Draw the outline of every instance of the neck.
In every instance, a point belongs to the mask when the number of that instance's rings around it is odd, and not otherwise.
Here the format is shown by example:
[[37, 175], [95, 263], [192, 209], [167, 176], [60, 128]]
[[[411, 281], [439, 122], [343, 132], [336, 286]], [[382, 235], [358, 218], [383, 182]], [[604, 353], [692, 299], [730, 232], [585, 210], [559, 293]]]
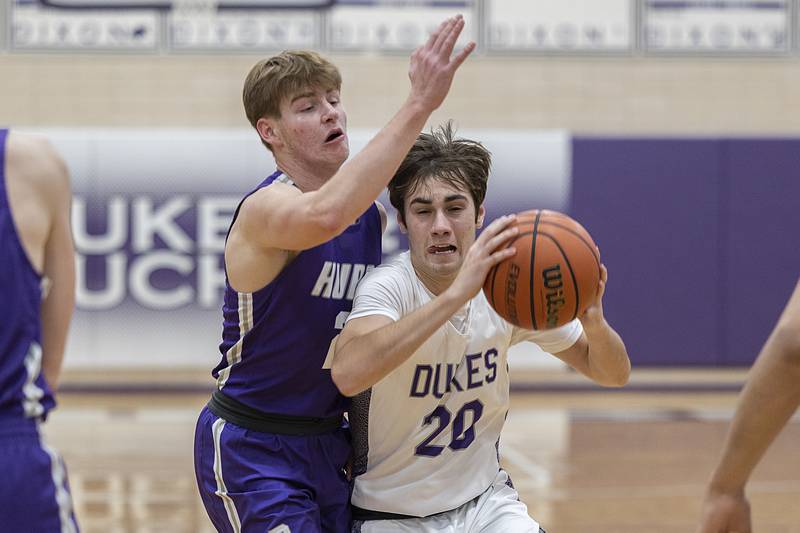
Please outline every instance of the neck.
[[450, 276], [439, 276], [430, 274], [417, 267], [412, 260], [412, 265], [417, 276], [423, 284], [434, 296], [438, 296], [450, 286], [456, 277], [457, 273]]
[[276, 156], [276, 160], [277, 168], [292, 179], [301, 191], [305, 192], [317, 190], [329, 180], [336, 172], [339, 168], [324, 168], [318, 165], [308, 165], [290, 158], [281, 158]]

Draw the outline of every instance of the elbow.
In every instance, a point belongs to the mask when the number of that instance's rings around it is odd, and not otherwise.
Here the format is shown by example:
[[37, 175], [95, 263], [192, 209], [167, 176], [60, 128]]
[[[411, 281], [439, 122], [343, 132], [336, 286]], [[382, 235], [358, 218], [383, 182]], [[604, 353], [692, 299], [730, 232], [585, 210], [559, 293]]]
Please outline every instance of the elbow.
[[619, 388], [623, 387], [628, 384], [630, 376], [630, 372], [626, 372], [628, 373], [618, 375], [613, 377], [605, 383], [601, 384], [607, 388]]
[[332, 239], [342, 233], [348, 226], [351, 221], [346, 221], [342, 211], [329, 204], [314, 202], [310, 207], [307, 216], [308, 220], [312, 220], [319, 234], [323, 237], [322, 242]]
[[331, 368], [331, 377], [334, 384], [342, 395], [346, 397], [352, 397], [357, 395], [361, 390], [358, 389], [351, 376], [347, 372], [342, 369], [342, 365], [338, 365], [334, 362]]
[[615, 372], [603, 376], [603, 379], [597, 381], [599, 385], [608, 388], [620, 388], [628, 384], [630, 378], [631, 368], [630, 361], [626, 358], [625, 364]]
[[320, 213], [316, 218], [316, 224], [320, 232], [329, 237], [328, 239], [336, 237], [346, 229], [347, 225], [341, 219], [341, 214], [333, 212], [329, 212], [327, 213]]

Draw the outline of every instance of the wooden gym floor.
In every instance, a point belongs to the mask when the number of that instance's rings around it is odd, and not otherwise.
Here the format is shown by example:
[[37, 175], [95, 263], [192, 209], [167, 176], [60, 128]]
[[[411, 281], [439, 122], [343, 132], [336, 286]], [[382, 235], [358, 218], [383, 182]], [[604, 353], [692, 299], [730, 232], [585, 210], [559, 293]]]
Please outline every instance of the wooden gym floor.
[[[698, 372], [649, 372], [637, 372], [628, 391], [604, 391], [575, 384], [570, 376], [531, 373], [512, 396], [512, 406], [501, 444], [503, 462], [531, 513], [551, 533], [694, 533], [705, 483], [719, 451], [744, 373], [706, 373], [698, 380]], [[66, 460], [79, 521], [85, 533], [213, 532], [198, 498], [192, 468], [192, 440], [196, 414], [208, 398], [197, 386], [143, 388], [111, 380], [96, 381], [67, 379], [60, 398], [60, 406], [44, 426], [47, 441], [59, 449]], [[749, 489], [756, 532], [762, 533], [800, 533], [800, 420], [796, 417], [784, 430], [754, 474]]]

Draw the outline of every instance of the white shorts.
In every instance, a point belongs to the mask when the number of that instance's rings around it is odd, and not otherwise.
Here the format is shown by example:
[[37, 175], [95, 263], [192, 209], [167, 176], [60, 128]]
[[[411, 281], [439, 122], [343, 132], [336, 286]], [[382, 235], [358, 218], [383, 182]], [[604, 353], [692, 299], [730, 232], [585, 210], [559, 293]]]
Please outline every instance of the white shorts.
[[385, 520], [354, 521], [352, 533], [395, 533], [400, 532], [421, 533], [540, 533], [539, 524], [527, 514], [527, 506], [519, 500], [518, 493], [510, 484], [510, 478], [504, 470], [500, 470], [489, 488], [477, 498], [451, 511], [424, 518], [416, 518]]

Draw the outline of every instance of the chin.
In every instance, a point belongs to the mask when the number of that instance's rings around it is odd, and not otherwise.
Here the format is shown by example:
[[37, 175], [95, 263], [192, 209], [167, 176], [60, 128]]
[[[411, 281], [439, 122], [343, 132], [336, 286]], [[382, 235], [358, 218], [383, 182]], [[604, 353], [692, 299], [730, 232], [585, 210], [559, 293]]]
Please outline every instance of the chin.
[[449, 275], [457, 273], [460, 269], [462, 263], [460, 259], [461, 258], [453, 257], [446, 261], [433, 261], [429, 262], [431, 269], [439, 275]]
[[336, 164], [340, 166], [348, 159], [349, 155], [349, 147], [346, 145], [330, 155], [331, 162]]

